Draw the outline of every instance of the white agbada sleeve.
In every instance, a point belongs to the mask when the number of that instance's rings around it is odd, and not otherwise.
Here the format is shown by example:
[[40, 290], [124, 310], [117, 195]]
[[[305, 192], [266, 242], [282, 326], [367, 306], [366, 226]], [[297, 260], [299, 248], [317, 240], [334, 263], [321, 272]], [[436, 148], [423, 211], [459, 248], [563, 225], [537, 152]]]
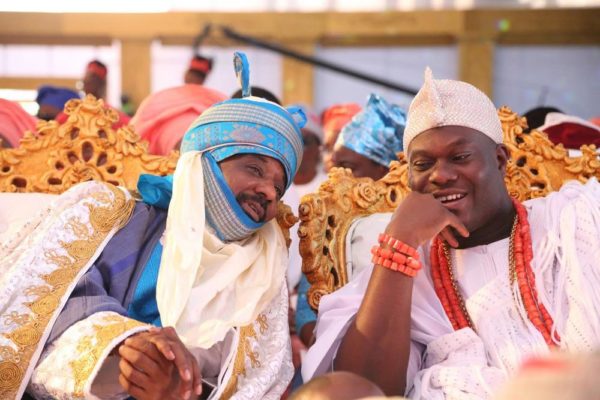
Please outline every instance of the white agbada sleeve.
[[[527, 357], [545, 355], [550, 351], [543, 338], [525, 315], [521, 305], [515, 302], [514, 288], [508, 284], [508, 239], [486, 245], [452, 252], [453, 262], [467, 309], [477, 328], [477, 334], [471, 329], [453, 330], [434, 291], [430, 276], [429, 245], [420, 249], [424, 268], [414, 281], [411, 316], [411, 352], [407, 378], [410, 397], [416, 399], [473, 399], [490, 398], [500, 384], [515, 372]], [[525, 202], [529, 215], [534, 255], [532, 262], [539, 298], [554, 318], [554, 328], [560, 333], [559, 348], [568, 351], [594, 351], [600, 347], [600, 296], [597, 288], [600, 283], [600, 183], [593, 177], [584, 185], [574, 182], [566, 183], [561, 190], [546, 197]], [[309, 350], [303, 370], [304, 380], [331, 370], [339, 344], [358, 310], [369, 280], [372, 266], [360, 266], [355, 263], [368, 263], [363, 258], [387, 223], [376, 215], [355, 222], [347, 245], [347, 257], [353, 259], [352, 270], [364, 269], [354, 280], [338, 291], [322, 299], [317, 326], [317, 343]]]
[[[499, 369], [488, 367], [483, 343], [475, 333], [468, 328], [455, 333], [434, 291], [427, 267], [414, 280], [411, 316], [411, 343], [409, 363], [407, 371], [407, 391], [413, 398], [442, 399], [449, 393], [463, 393], [469, 396], [479, 395], [484, 399], [505, 375]], [[341, 289], [321, 299], [316, 330], [317, 341], [309, 350], [302, 367], [303, 378], [305, 382], [313, 377], [333, 370], [333, 362], [342, 339], [357, 313], [365, 293], [373, 268], [370, 259], [370, 248], [375, 244], [379, 233], [383, 231], [391, 218], [391, 214], [375, 214], [359, 220], [352, 225], [349, 231], [346, 244], [347, 258], [347, 269], [352, 280]], [[429, 260], [428, 246], [420, 250], [422, 260]]]
[[[377, 240], [378, 234], [383, 231], [389, 222], [392, 214], [374, 214], [368, 217], [357, 220], [350, 228], [346, 240], [346, 251], [347, 269], [350, 282], [338, 291], [322, 298], [319, 307], [316, 334], [317, 340], [309, 350], [303, 362], [302, 373], [305, 382], [316, 376], [329, 372], [333, 370], [333, 362], [340, 344], [348, 328], [353, 321], [361, 303], [371, 275], [372, 269], [370, 250]], [[409, 379], [420, 369], [423, 346], [416, 342], [411, 342], [411, 347], [409, 365], [407, 376]]]

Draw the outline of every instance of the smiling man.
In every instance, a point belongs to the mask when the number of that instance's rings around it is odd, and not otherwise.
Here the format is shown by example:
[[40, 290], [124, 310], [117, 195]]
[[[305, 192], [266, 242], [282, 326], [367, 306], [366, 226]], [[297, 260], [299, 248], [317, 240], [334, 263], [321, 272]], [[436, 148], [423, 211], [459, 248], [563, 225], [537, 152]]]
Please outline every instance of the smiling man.
[[600, 186], [594, 177], [585, 184], [570, 182], [548, 197], [520, 203], [509, 196], [503, 180], [509, 155], [502, 141], [502, 129], [493, 104], [482, 92], [465, 82], [435, 79], [427, 69], [424, 84], [410, 106], [404, 140], [409, 166], [409, 185], [412, 190], [392, 215], [378, 214], [355, 222], [346, 255], [351, 271], [363, 270], [347, 286], [321, 299], [316, 342], [305, 359], [303, 374], [305, 380], [333, 369], [351, 371], [372, 380], [389, 395], [406, 394], [415, 399], [489, 399], [528, 357], [548, 354], [552, 348], [573, 352], [590, 352], [600, 345], [600, 297], [596, 294], [600, 280], [600, 264], [597, 247], [600, 242]]
[[[186, 132], [174, 177], [142, 176], [137, 188], [145, 201], [134, 204], [126, 192], [93, 181], [79, 185], [59, 198], [43, 218], [1, 250], [0, 268], [6, 281], [1, 282], [2, 312], [15, 317], [0, 327], [0, 340], [5, 349], [0, 356], [0, 368], [11, 368], [10, 384], [0, 387], [1, 398], [19, 398], [25, 388], [36, 398], [87, 398], [186, 399], [198, 397], [242, 399], [280, 399], [293, 374], [288, 326], [288, 297], [285, 277], [288, 257], [285, 239], [275, 219], [280, 198], [294, 180], [303, 152], [301, 129], [304, 114], [249, 95], [245, 89], [246, 97], [221, 102], [204, 111]], [[248, 66], [244, 55], [236, 53], [236, 68], [247, 88]]]

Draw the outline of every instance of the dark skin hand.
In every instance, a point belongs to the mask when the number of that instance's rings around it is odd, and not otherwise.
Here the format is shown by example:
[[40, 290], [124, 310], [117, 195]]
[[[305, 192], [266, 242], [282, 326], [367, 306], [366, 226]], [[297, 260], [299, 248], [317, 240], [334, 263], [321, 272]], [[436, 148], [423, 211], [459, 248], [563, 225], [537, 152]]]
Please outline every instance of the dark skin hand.
[[179, 399], [189, 399], [202, 393], [202, 384], [200, 372], [197, 362], [181, 341], [172, 327], [166, 328], [153, 328], [149, 331], [136, 334], [125, 340], [118, 350], [121, 360], [119, 364], [120, 371], [119, 382], [127, 392], [138, 400]]
[[315, 341], [314, 330], [316, 325], [316, 321], [310, 321], [312, 322], [308, 322], [302, 327], [300, 333], [299, 331], [299, 336], [304, 345], [308, 347], [312, 346], [312, 345]]
[[[409, 185], [412, 190], [395, 211], [385, 232], [415, 248], [425, 244], [438, 234], [452, 247], [465, 248], [493, 242], [509, 236], [514, 216], [514, 210], [503, 181], [506, 165], [509, 155], [505, 147], [497, 144], [481, 133], [468, 128], [451, 126], [431, 129], [414, 138], [408, 149], [409, 171]], [[355, 319], [342, 340], [334, 365], [335, 369], [354, 372], [376, 383], [388, 395], [403, 395], [405, 391], [410, 344], [411, 306], [413, 279], [400, 273], [375, 265], [364, 298]]]

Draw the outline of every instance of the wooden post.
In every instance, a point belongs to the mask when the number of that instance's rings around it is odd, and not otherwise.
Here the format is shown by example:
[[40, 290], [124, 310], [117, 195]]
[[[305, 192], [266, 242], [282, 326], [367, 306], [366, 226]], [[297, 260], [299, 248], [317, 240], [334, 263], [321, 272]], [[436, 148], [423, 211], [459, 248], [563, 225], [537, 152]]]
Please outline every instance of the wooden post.
[[[295, 60], [288, 57], [284, 57], [282, 65], [282, 77], [283, 81], [282, 90], [282, 100], [284, 105], [295, 103], [303, 103], [312, 106], [314, 98], [314, 69], [312, 65]], [[301, 45], [289, 46], [293, 49], [308, 55], [314, 54], [314, 45], [310, 44], [305, 45]]]
[[126, 39], [121, 42], [121, 51], [122, 93], [129, 95], [136, 109], [143, 99], [151, 93], [151, 40], [142, 39]]
[[492, 39], [470, 35], [465, 35], [458, 40], [459, 55], [459, 79], [472, 84], [488, 95], [491, 99], [493, 95], [494, 69], [494, 50], [495, 44]]

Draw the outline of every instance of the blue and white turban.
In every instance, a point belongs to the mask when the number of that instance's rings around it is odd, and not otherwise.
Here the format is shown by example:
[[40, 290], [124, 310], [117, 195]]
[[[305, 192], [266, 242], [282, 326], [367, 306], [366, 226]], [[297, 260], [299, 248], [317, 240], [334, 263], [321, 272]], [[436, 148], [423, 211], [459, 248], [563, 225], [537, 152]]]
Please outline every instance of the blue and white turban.
[[[299, 167], [304, 152], [301, 129], [307, 119], [299, 108], [285, 109], [276, 104], [260, 98], [250, 96], [249, 67], [246, 57], [243, 53], [234, 53], [234, 63], [237, 77], [241, 84], [244, 97], [240, 99], [231, 99], [214, 105], [203, 112], [190, 127], [183, 137], [180, 152], [201, 151], [203, 161], [206, 214], [207, 220], [222, 240], [228, 242], [244, 239], [265, 224], [253, 221], [242, 209], [224, 178], [218, 163], [230, 157], [240, 154], [258, 154], [274, 158], [281, 163], [286, 174], [286, 189], [290, 186]], [[172, 189], [172, 179], [167, 178], [157, 179], [144, 174], [138, 184], [138, 189], [147, 203], [167, 209], [170, 198], [168, 191]]]
[[303, 116], [298, 123], [293, 118], [304, 114], [298, 114], [297, 109], [287, 110], [276, 104], [257, 97], [248, 97], [240, 99], [231, 99], [215, 105], [204, 112], [191, 126], [183, 138], [180, 151], [184, 153], [188, 151], [208, 151], [218, 163], [234, 155], [247, 153], [268, 156], [277, 160], [283, 165], [286, 175], [286, 189], [291, 184], [301, 162], [303, 151], [303, 143], [299, 122], [304, 121]]
[[344, 146], [357, 153], [362, 155], [379, 164], [388, 167], [391, 161], [397, 160], [397, 153], [403, 150], [403, 136], [406, 123], [406, 114], [399, 106], [389, 103], [379, 95], [371, 94], [364, 109], [354, 116], [352, 120], [343, 127], [337, 140], [334, 149]]

